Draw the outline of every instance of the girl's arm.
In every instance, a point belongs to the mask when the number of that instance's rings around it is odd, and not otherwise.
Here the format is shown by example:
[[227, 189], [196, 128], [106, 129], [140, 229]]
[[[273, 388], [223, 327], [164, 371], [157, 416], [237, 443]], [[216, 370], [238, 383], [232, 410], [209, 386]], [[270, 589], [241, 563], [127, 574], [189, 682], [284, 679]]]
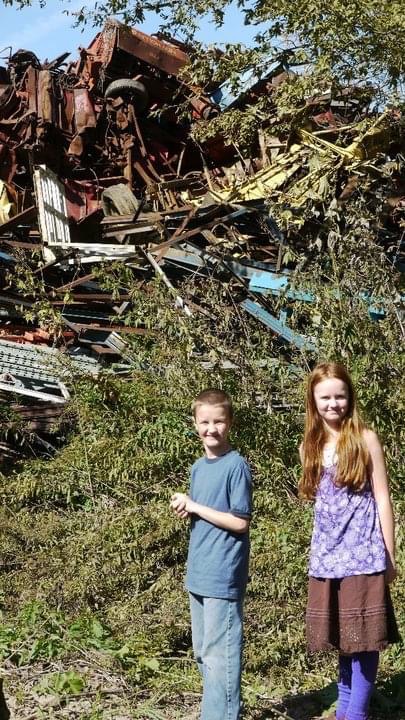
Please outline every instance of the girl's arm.
[[395, 560], [395, 549], [394, 518], [392, 504], [389, 489], [385, 461], [382, 446], [376, 433], [367, 429], [364, 433], [364, 437], [370, 456], [370, 480], [377, 507], [382, 532], [387, 554], [387, 562], [386, 579], [387, 583], [393, 582], [397, 574]]
[[300, 457], [301, 463], [303, 466], [304, 460], [304, 456], [303, 443], [302, 441], [299, 447], [299, 455]]

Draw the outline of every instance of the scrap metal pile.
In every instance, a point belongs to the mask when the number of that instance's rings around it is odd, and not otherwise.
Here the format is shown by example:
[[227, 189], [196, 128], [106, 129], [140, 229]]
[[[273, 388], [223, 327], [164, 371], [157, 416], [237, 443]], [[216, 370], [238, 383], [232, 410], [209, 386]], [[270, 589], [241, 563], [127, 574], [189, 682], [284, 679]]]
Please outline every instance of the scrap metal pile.
[[[310, 341], [289, 329], [285, 320], [272, 316], [265, 296], [288, 291], [288, 276], [281, 265], [284, 251], [283, 213], [289, 213], [289, 241], [304, 249], [308, 207], [325, 203], [333, 185], [337, 199], [354, 191], [359, 177], [384, 173], [391, 158], [400, 151], [391, 116], [381, 115], [363, 127], [364, 110], [353, 92], [332, 103], [328, 96], [311, 100], [305, 126], [290, 139], [273, 137], [271, 117], [259, 133], [255, 152], [247, 162], [235, 147], [218, 138], [199, 144], [192, 135], [195, 124], [274, 92], [286, 75], [277, 67], [239, 97], [231, 97], [225, 86], [201, 89], [187, 81], [188, 48], [175, 41], [153, 36], [110, 20], [87, 49], [80, 49], [78, 61], [67, 64], [68, 52], [44, 64], [29, 50], [13, 52], [0, 71], [0, 391], [17, 393], [35, 405], [32, 423], [38, 422], [38, 408], [62, 407], [70, 395], [58, 362], [67, 356], [79, 371], [95, 373], [103, 363], [126, 363], [125, 333], [145, 333], [144, 328], [123, 326], [122, 315], [131, 302], [125, 291], [113, 295], [100, 287], [95, 271], [100, 263], [116, 261], [128, 264], [142, 283], [159, 273], [170, 288], [190, 273], [236, 278], [242, 287], [241, 306], [279, 336], [283, 342], [310, 348]], [[28, 266], [41, 287], [41, 301], [61, 312], [65, 330], [57, 334], [29, 319], [30, 310], [38, 310], [38, 293], [22, 282], [21, 267]], [[403, 263], [400, 226], [403, 219], [402, 181], [398, 181], [399, 193], [391, 207], [389, 220], [380, 240], [397, 265]]]

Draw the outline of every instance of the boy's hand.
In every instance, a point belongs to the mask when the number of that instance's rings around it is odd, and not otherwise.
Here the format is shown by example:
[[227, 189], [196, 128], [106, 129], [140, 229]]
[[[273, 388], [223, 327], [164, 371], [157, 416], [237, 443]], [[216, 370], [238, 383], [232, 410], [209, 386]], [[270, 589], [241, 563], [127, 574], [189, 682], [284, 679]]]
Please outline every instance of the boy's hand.
[[171, 498], [170, 506], [174, 511], [178, 517], [183, 518], [187, 518], [191, 512], [190, 508], [191, 500], [187, 494], [183, 493], [174, 493]]

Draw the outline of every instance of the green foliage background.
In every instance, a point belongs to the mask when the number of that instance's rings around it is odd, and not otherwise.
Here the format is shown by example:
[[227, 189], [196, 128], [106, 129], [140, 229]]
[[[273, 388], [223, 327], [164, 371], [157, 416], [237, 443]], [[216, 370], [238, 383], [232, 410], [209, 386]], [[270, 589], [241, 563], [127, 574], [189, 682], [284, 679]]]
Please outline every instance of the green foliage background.
[[[133, 301], [131, 323], [138, 317], [153, 331], [148, 339], [133, 340], [133, 376], [123, 379], [107, 374], [93, 380], [72, 378], [71, 432], [67, 443], [52, 460], [34, 460], [12, 467], [1, 479], [0, 591], [3, 599], [3, 624], [0, 629], [0, 652], [17, 664], [68, 657], [84, 648], [95, 648], [130, 679], [135, 692], [158, 687], [163, 694], [200, 687], [191, 659], [187, 600], [182, 583], [187, 544], [187, 525], [172, 516], [167, 505], [174, 489], [187, 490], [189, 466], [201, 451], [190, 421], [190, 400], [205, 386], [220, 385], [232, 393], [237, 409], [232, 442], [246, 456], [254, 469], [255, 511], [252, 529], [251, 580], [246, 601], [246, 660], [245, 695], [251, 704], [264, 692], [279, 696], [317, 688], [334, 679], [334, 659], [309, 658], [305, 652], [304, 623], [307, 554], [311, 529], [311, 506], [296, 499], [299, 465], [297, 450], [302, 430], [304, 381], [307, 371], [317, 359], [341, 358], [352, 370], [364, 416], [379, 432], [386, 448], [398, 528], [400, 576], [393, 589], [400, 627], [405, 634], [405, 603], [403, 525], [405, 504], [401, 454], [403, 402], [400, 390], [403, 375], [402, 328], [397, 306], [398, 278], [375, 246], [357, 241], [355, 257], [347, 236], [344, 245], [299, 260], [295, 284], [316, 294], [314, 304], [292, 303], [283, 297], [274, 301], [274, 311], [283, 308], [291, 313], [290, 323], [306, 331], [318, 344], [317, 356], [292, 352], [234, 305], [235, 287], [207, 279], [200, 285], [186, 285], [180, 290], [185, 297], [203, 292], [208, 313], [187, 318], [173, 308], [173, 297], [157, 282], [144, 294], [118, 268], [105, 270], [104, 283], [127, 283]], [[400, 645], [384, 653], [381, 678], [390, 678], [391, 711], [400, 700], [400, 685], [394, 681], [402, 669]], [[386, 317], [378, 322], [370, 320], [365, 302], [358, 297], [359, 269], [377, 291], [376, 301], [384, 306]], [[232, 362], [232, 369], [223, 369], [223, 360]]]
[[[297, 449], [302, 431], [305, 375], [319, 359], [341, 359], [352, 371], [364, 417], [380, 434], [386, 451], [397, 522], [399, 578], [392, 589], [401, 631], [405, 637], [403, 422], [404, 332], [400, 301], [403, 285], [379, 247], [378, 236], [387, 223], [387, 197], [397, 195], [396, 177], [402, 174], [403, 125], [398, 121], [398, 138], [390, 169], [380, 172], [376, 164], [357, 170], [358, 190], [342, 205], [336, 201], [345, 185], [332, 164], [321, 198], [308, 191], [299, 232], [305, 256], [286, 246], [286, 262], [294, 259], [296, 287], [314, 293], [313, 304], [268, 298], [275, 312], [287, 310], [291, 327], [312, 337], [319, 350], [307, 355], [282, 346], [266, 329], [245, 315], [236, 302], [239, 288], [207, 279], [178, 289], [183, 298], [201, 300], [208, 314], [185, 317], [173, 308], [173, 297], [160, 284], [138, 290], [127, 270], [113, 266], [100, 273], [107, 289], [127, 287], [133, 306], [126, 322], [151, 329], [150, 337], [132, 341], [133, 373], [124, 380], [105, 373], [97, 381], [70, 377], [74, 399], [66, 412], [71, 428], [67, 443], [53, 459], [28, 461], [5, 470], [0, 479], [0, 589], [3, 615], [0, 631], [0, 656], [20, 667], [74, 659], [91, 652], [129, 681], [135, 695], [158, 690], [163, 698], [200, 687], [191, 656], [188, 610], [183, 578], [188, 526], [169, 515], [168, 502], [173, 490], [188, 488], [188, 468], [201, 451], [190, 422], [190, 400], [205, 386], [219, 385], [230, 391], [238, 408], [232, 441], [253, 465], [255, 482], [255, 514], [252, 529], [251, 579], [246, 602], [245, 699], [253, 706], [262, 695], [283, 696], [325, 686], [335, 679], [335, 658], [309, 658], [305, 652], [304, 629], [307, 554], [311, 530], [311, 507], [298, 501], [296, 492], [299, 470]], [[261, 124], [271, 118], [272, 132], [290, 140], [305, 123], [308, 96], [325, 92], [334, 100], [350, 83], [375, 107], [392, 100], [397, 108], [404, 75], [404, 14], [401, 0], [278, 2], [242, 0], [238, 4], [249, 24], [259, 24], [255, 47], [248, 50], [241, 45], [196, 54], [187, 78], [204, 86], [227, 79], [236, 93], [244, 70], [259, 74], [273, 65], [292, 72], [271, 99], [232, 113], [223, 113], [214, 128], [245, 149]], [[202, 15], [211, 14], [218, 25], [223, 23], [229, 0], [184, 0], [164, 4], [157, 0], [104, 0], [92, 16], [84, 5], [77, 22], [102, 22], [111, 14], [129, 23], [142, 21], [146, 11], [156, 11], [170, 29], [190, 38]], [[403, 717], [403, 643], [384, 653], [380, 673], [385, 699], [381, 706], [385, 718]], [[80, 678], [66, 673], [52, 680], [58, 692], [80, 692]], [[292, 212], [276, 200], [269, 209], [282, 228], [288, 232]], [[40, 320], [57, 329], [58, 319], [43, 298], [36, 311]], [[361, 291], [386, 312], [383, 319], [372, 321]], [[17, 279], [31, 293], [30, 274], [23, 271]], [[31, 0], [3, 0], [3, 4], [25, 7]], [[391, 229], [394, 244], [402, 231], [401, 221]], [[11, 416], [6, 406], [0, 412], [4, 423]], [[201, 124], [200, 135], [212, 131]]]

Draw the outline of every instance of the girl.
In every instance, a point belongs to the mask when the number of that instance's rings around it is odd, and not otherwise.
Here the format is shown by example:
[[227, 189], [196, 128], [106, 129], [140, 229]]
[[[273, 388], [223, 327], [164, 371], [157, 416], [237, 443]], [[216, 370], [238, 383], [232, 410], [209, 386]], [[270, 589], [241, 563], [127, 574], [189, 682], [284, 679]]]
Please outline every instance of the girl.
[[315, 368], [309, 377], [307, 392], [305, 430], [300, 452], [303, 469], [300, 490], [301, 497], [315, 500], [314, 524], [309, 563], [309, 592], [306, 621], [308, 649], [314, 651], [335, 648], [339, 651], [338, 703], [335, 716], [337, 720], [367, 720], [369, 702], [376, 676], [380, 650], [399, 639], [388, 586], [396, 578], [393, 514], [382, 447], [376, 434], [365, 426], [358, 416], [354, 391], [349, 374], [341, 364], [323, 362]]

